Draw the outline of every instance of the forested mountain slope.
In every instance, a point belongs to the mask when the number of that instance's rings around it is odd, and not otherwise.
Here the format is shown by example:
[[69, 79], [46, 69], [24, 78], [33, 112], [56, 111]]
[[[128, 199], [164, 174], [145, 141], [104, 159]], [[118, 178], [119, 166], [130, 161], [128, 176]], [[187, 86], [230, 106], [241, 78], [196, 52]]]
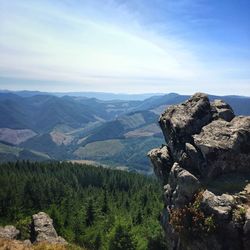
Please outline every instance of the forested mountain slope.
[[[189, 96], [173, 93], [162, 95], [152, 96], [144, 100], [126, 101], [128, 100], [100, 100], [93, 98], [88, 98], [76, 93], [71, 93], [70, 96], [65, 96], [34, 92], [25, 91], [23, 92], [14, 92], [0, 93], [0, 161], [4, 161], [21, 159], [42, 160], [52, 159], [55, 160], [90, 160], [95, 161], [115, 167], [120, 167], [140, 171], [144, 173], [152, 173], [145, 156], [148, 150], [164, 142], [158, 123], [158, 117], [169, 105], [179, 103], [186, 99]], [[237, 96], [210, 96], [211, 100], [220, 98], [229, 103], [234, 109], [236, 114], [246, 115], [250, 115], [250, 98]]]

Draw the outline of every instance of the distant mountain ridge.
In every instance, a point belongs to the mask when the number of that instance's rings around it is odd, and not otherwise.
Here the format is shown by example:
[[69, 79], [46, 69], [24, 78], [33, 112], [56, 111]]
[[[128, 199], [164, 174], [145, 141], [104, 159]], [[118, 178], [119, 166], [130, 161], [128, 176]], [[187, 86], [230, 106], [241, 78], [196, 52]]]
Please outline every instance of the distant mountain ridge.
[[18, 95], [22, 97], [28, 97], [38, 95], [51, 95], [60, 97], [65, 96], [79, 97], [94, 98], [106, 101], [115, 100], [123, 100], [127, 101], [136, 100], [142, 101], [153, 96], [157, 96], [164, 95], [161, 93], [155, 93], [135, 94], [114, 93], [104, 92], [51, 92], [31, 91], [24, 90], [22, 91], [18, 91], [0, 90], [0, 93], [12, 93]]
[[[0, 161], [30, 158], [33, 160], [46, 160], [50, 159], [63, 160], [91, 160], [114, 166], [120, 166], [145, 172], [149, 171], [149, 164], [145, 156], [148, 150], [164, 142], [158, 123], [159, 116], [169, 105], [181, 103], [190, 96], [173, 93], [156, 96], [152, 96], [143, 100], [102, 100], [80, 96], [57, 96], [31, 92], [23, 91], [20, 95], [10, 92], [0, 93]], [[250, 115], [250, 98], [238, 96], [225, 96], [223, 97], [210, 95], [210, 100], [218, 99], [222, 99], [231, 105], [237, 115]]]

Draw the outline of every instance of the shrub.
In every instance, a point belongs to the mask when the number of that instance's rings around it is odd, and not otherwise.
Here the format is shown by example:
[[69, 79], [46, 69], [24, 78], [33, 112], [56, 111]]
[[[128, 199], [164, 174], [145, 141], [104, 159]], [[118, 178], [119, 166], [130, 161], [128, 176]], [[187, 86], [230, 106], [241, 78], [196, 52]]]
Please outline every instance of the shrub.
[[232, 216], [232, 220], [237, 223], [243, 224], [245, 220], [246, 209], [243, 207], [239, 207], [233, 211]]
[[30, 229], [31, 221], [31, 217], [29, 217], [31, 216], [27, 217], [18, 221], [16, 224], [16, 227], [19, 231], [20, 229], [20, 238], [21, 240], [25, 240], [30, 238]]
[[212, 232], [216, 229], [215, 222], [213, 216], [214, 215], [209, 216], [205, 216], [205, 215], [201, 209], [202, 192], [200, 192], [194, 197], [194, 201], [190, 203], [183, 208], [176, 208], [171, 210], [170, 213], [170, 224], [172, 225], [176, 232], [180, 233], [181, 236], [189, 238], [196, 237], [202, 234], [208, 234]]

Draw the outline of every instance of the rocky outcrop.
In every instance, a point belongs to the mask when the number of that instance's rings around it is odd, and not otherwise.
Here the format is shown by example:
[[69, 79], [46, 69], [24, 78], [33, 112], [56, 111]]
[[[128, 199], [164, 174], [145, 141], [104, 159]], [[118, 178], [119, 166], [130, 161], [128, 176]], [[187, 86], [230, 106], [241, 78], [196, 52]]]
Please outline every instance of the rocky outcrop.
[[[47, 214], [43, 212], [39, 212], [38, 214], [34, 214], [32, 217], [32, 222], [30, 226], [30, 239], [27, 239], [23, 241], [16, 241], [16, 245], [17, 244], [24, 246], [29, 246], [33, 244], [31, 243], [36, 243], [36, 244], [40, 243], [59, 244], [63, 245], [67, 244], [66, 240], [58, 235], [53, 225], [53, 220]], [[8, 240], [15, 240], [19, 238], [20, 231], [15, 228], [14, 226], [10, 225], [4, 227], [0, 227], [0, 238]]]
[[20, 232], [20, 231], [16, 229], [17, 228], [11, 225], [8, 225], [4, 227], [0, 227], [0, 238], [12, 239], [16, 239], [18, 236]]
[[39, 213], [32, 216], [31, 235], [32, 236], [31, 239], [32, 242], [42, 242], [59, 243], [66, 244], [66, 240], [59, 236], [58, 237], [56, 230], [55, 230], [53, 225], [53, 221], [47, 214], [43, 212], [39, 212]]
[[148, 155], [154, 167], [155, 173], [163, 183], [165, 208], [162, 214], [161, 222], [166, 234], [170, 249], [249, 249], [249, 197], [238, 193], [217, 195], [208, 188], [215, 178], [222, 178], [229, 173], [237, 175], [244, 173], [250, 175], [250, 117], [235, 116], [231, 107], [223, 101], [217, 100], [211, 103], [205, 94], [197, 93], [184, 103], [171, 106], [160, 116], [159, 123], [167, 144], [159, 148], [151, 150]]

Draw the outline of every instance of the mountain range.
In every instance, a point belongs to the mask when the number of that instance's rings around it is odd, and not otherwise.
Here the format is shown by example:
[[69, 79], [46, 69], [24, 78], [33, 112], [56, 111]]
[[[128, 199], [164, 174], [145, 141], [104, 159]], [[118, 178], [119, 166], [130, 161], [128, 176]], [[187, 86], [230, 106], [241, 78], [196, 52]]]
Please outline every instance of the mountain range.
[[[113, 97], [121, 97], [123, 100], [115, 99], [106, 100], [107, 94], [102, 100], [83, 94], [71, 93], [63, 95], [47, 93], [23, 91], [18, 92], [2, 91], [0, 95], [0, 161], [8, 161], [20, 159], [41, 160], [69, 160], [90, 161], [107, 165], [146, 173], [150, 172], [149, 162], [145, 156], [148, 150], [164, 142], [162, 135], [157, 122], [160, 114], [165, 110], [168, 105], [176, 104], [185, 101], [189, 96], [172, 93], [164, 95], [147, 95], [138, 97], [127, 95], [121, 96], [113, 94]], [[234, 96], [215, 96], [209, 95], [210, 100], [221, 99], [230, 104], [237, 115], [250, 115], [250, 97]], [[96, 93], [96, 96], [102, 97], [102, 93]]]

